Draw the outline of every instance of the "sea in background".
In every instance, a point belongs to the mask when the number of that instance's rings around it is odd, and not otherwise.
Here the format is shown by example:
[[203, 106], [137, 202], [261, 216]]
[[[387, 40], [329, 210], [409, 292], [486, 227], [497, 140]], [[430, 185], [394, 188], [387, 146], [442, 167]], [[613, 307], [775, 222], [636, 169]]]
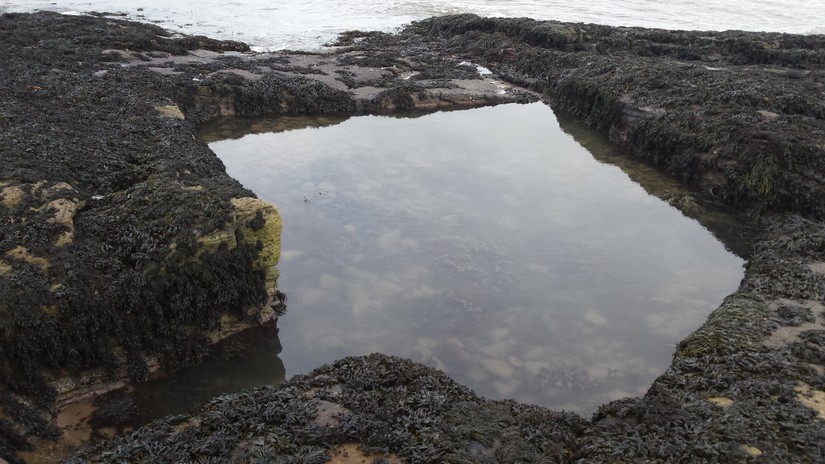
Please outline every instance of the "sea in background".
[[0, 12], [27, 12], [41, 9], [76, 14], [95, 11], [125, 14], [125, 18], [155, 23], [167, 29], [189, 34], [201, 34], [216, 38], [244, 41], [259, 51], [286, 49], [316, 49], [333, 41], [338, 34], [347, 30], [375, 30], [392, 32], [413, 21], [437, 15], [460, 13], [473, 13], [485, 16], [525, 17], [611, 25], [694, 30], [724, 30], [773, 31], [806, 34], [825, 33], [825, 0], [762, 0], [757, 2], [745, 0], [596, 0], [588, 2], [568, 0], [344, 0], [336, 2], [313, 0], [201, 0], [197, 2], [178, 2], [151, 0], [83, 0], [49, 1], [31, 0], [27, 1], [0, 1]]

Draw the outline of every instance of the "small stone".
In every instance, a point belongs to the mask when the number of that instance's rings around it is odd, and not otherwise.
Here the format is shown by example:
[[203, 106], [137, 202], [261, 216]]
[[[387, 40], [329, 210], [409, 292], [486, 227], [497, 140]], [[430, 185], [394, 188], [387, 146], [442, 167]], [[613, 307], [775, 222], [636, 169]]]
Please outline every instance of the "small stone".
[[825, 262], [818, 262], [814, 263], [808, 264], [809, 270], [810, 268], [812, 272], [819, 274], [825, 274]]
[[9, 186], [3, 188], [0, 192], [0, 202], [6, 209], [11, 209], [18, 205], [22, 199], [24, 191], [20, 187], [16, 186]]
[[160, 105], [153, 107], [163, 116], [169, 118], [183, 120], [185, 119], [185, 116], [178, 106], [174, 105]]
[[756, 112], [759, 116], [760, 121], [770, 122], [778, 118], [779, 118], [779, 114], [765, 110], [760, 110]]
[[727, 408], [733, 405], [734, 401], [728, 398], [724, 397], [709, 397], [708, 400], [711, 403], [715, 405], [723, 408]]
[[749, 455], [753, 457], [758, 457], [762, 455], [762, 451], [755, 447], [747, 445], [742, 445], [742, 449]]

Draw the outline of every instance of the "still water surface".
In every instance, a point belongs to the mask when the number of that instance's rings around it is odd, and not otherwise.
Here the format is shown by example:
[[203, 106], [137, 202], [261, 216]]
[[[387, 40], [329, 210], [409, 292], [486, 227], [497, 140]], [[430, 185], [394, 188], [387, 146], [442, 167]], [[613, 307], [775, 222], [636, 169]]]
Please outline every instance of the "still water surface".
[[[292, 118], [256, 123], [245, 131], [273, 128], [320, 127], [254, 134], [212, 142], [210, 146], [226, 164], [228, 172], [261, 197], [278, 204], [284, 222], [280, 286], [289, 294], [289, 312], [280, 320], [283, 363], [288, 377], [345, 356], [380, 352], [407, 357], [441, 369], [486, 397], [507, 398], [587, 413], [600, 403], [630, 395], [641, 395], [669, 363], [675, 344], [698, 326], [742, 278], [742, 262], [700, 224], [644, 190], [616, 166], [599, 162], [561, 127], [550, 108], [538, 103], [432, 114], [415, 118], [364, 116], [345, 120]], [[205, 139], [238, 137], [231, 128], [215, 129]]]

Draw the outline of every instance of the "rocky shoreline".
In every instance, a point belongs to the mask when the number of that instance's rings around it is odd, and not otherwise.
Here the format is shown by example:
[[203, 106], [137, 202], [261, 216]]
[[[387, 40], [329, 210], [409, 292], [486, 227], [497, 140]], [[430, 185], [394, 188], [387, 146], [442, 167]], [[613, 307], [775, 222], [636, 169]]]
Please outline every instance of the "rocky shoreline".
[[37, 13], [0, 15], [0, 153], [0, 310], [0, 458], [13, 463], [33, 438], [55, 439], [53, 382], [99, 368], [112, 379], [124, 371], [137, 380], [146, 376], [151, 358], [170, 368], [202, 356], [211, 334], [235, 324], [270, 318], [284, 308], [276, 286], [279, 231], [277, 212], [227, 176], [220, 161], [196, 135], [197, 126], [217, 117], [277, 114], [386, 112], [401, 109], [457, 108], [543, 99], [556, 111], [572, 114], [608, 136], [627, 153], [653, 163], [698, 189], [700, 201], [721, 201], [757, 217], [763, 230], [738, 291], [728, 297], [700, 329], [680, 343], [670, 368], [657, 379], [645, 396], [604, 404], [591, 420], [520, 403], [484, 400], [433, 369], [383, 355], [345, 359], [283, 384], [217, 398], [190, 415], [162, 419], [125, 436], [82, 450], [66, 462], [382, 462], [819, 462], [825, 459], [825, 159], [825, 37], [735, 32], [683, 32], [458, 15], [421, 21], [394, 35], [356, 32], [343, 35], [336, 48], [320, 53], [249, 54], [247, 45], [198, 37], [174, 37], [157, 27], [105, 18]]

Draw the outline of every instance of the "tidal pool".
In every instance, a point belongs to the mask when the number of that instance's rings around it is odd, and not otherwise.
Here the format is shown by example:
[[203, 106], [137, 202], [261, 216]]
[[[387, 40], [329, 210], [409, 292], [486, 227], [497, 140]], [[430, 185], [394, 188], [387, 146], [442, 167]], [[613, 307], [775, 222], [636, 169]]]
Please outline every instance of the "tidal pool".
[[[743, 262], [701, 224], [638, 185], [620, 167], [599, 161], [560, 126], [550, 107], [540, 103], [437, 113], [416, 117], [291, 118], [232, 122], [243, 127], [213, 127], [203, 134], [235, 179], [279, 207], [284, 223], [279, 287], [289, 294], [289, 311], [280, 321], [281, 360], [289, 377], [345, 356], [379, 352], [411, 358], [442, 370], [487, 398], [506, 398], [584, 413], [609, 400], [643, 394], [669, 363], [676, 343], [696, 328], [741, 281]], [[645, 175], [662, 177], [664, 188], [681, 186], [649, 169]]]

